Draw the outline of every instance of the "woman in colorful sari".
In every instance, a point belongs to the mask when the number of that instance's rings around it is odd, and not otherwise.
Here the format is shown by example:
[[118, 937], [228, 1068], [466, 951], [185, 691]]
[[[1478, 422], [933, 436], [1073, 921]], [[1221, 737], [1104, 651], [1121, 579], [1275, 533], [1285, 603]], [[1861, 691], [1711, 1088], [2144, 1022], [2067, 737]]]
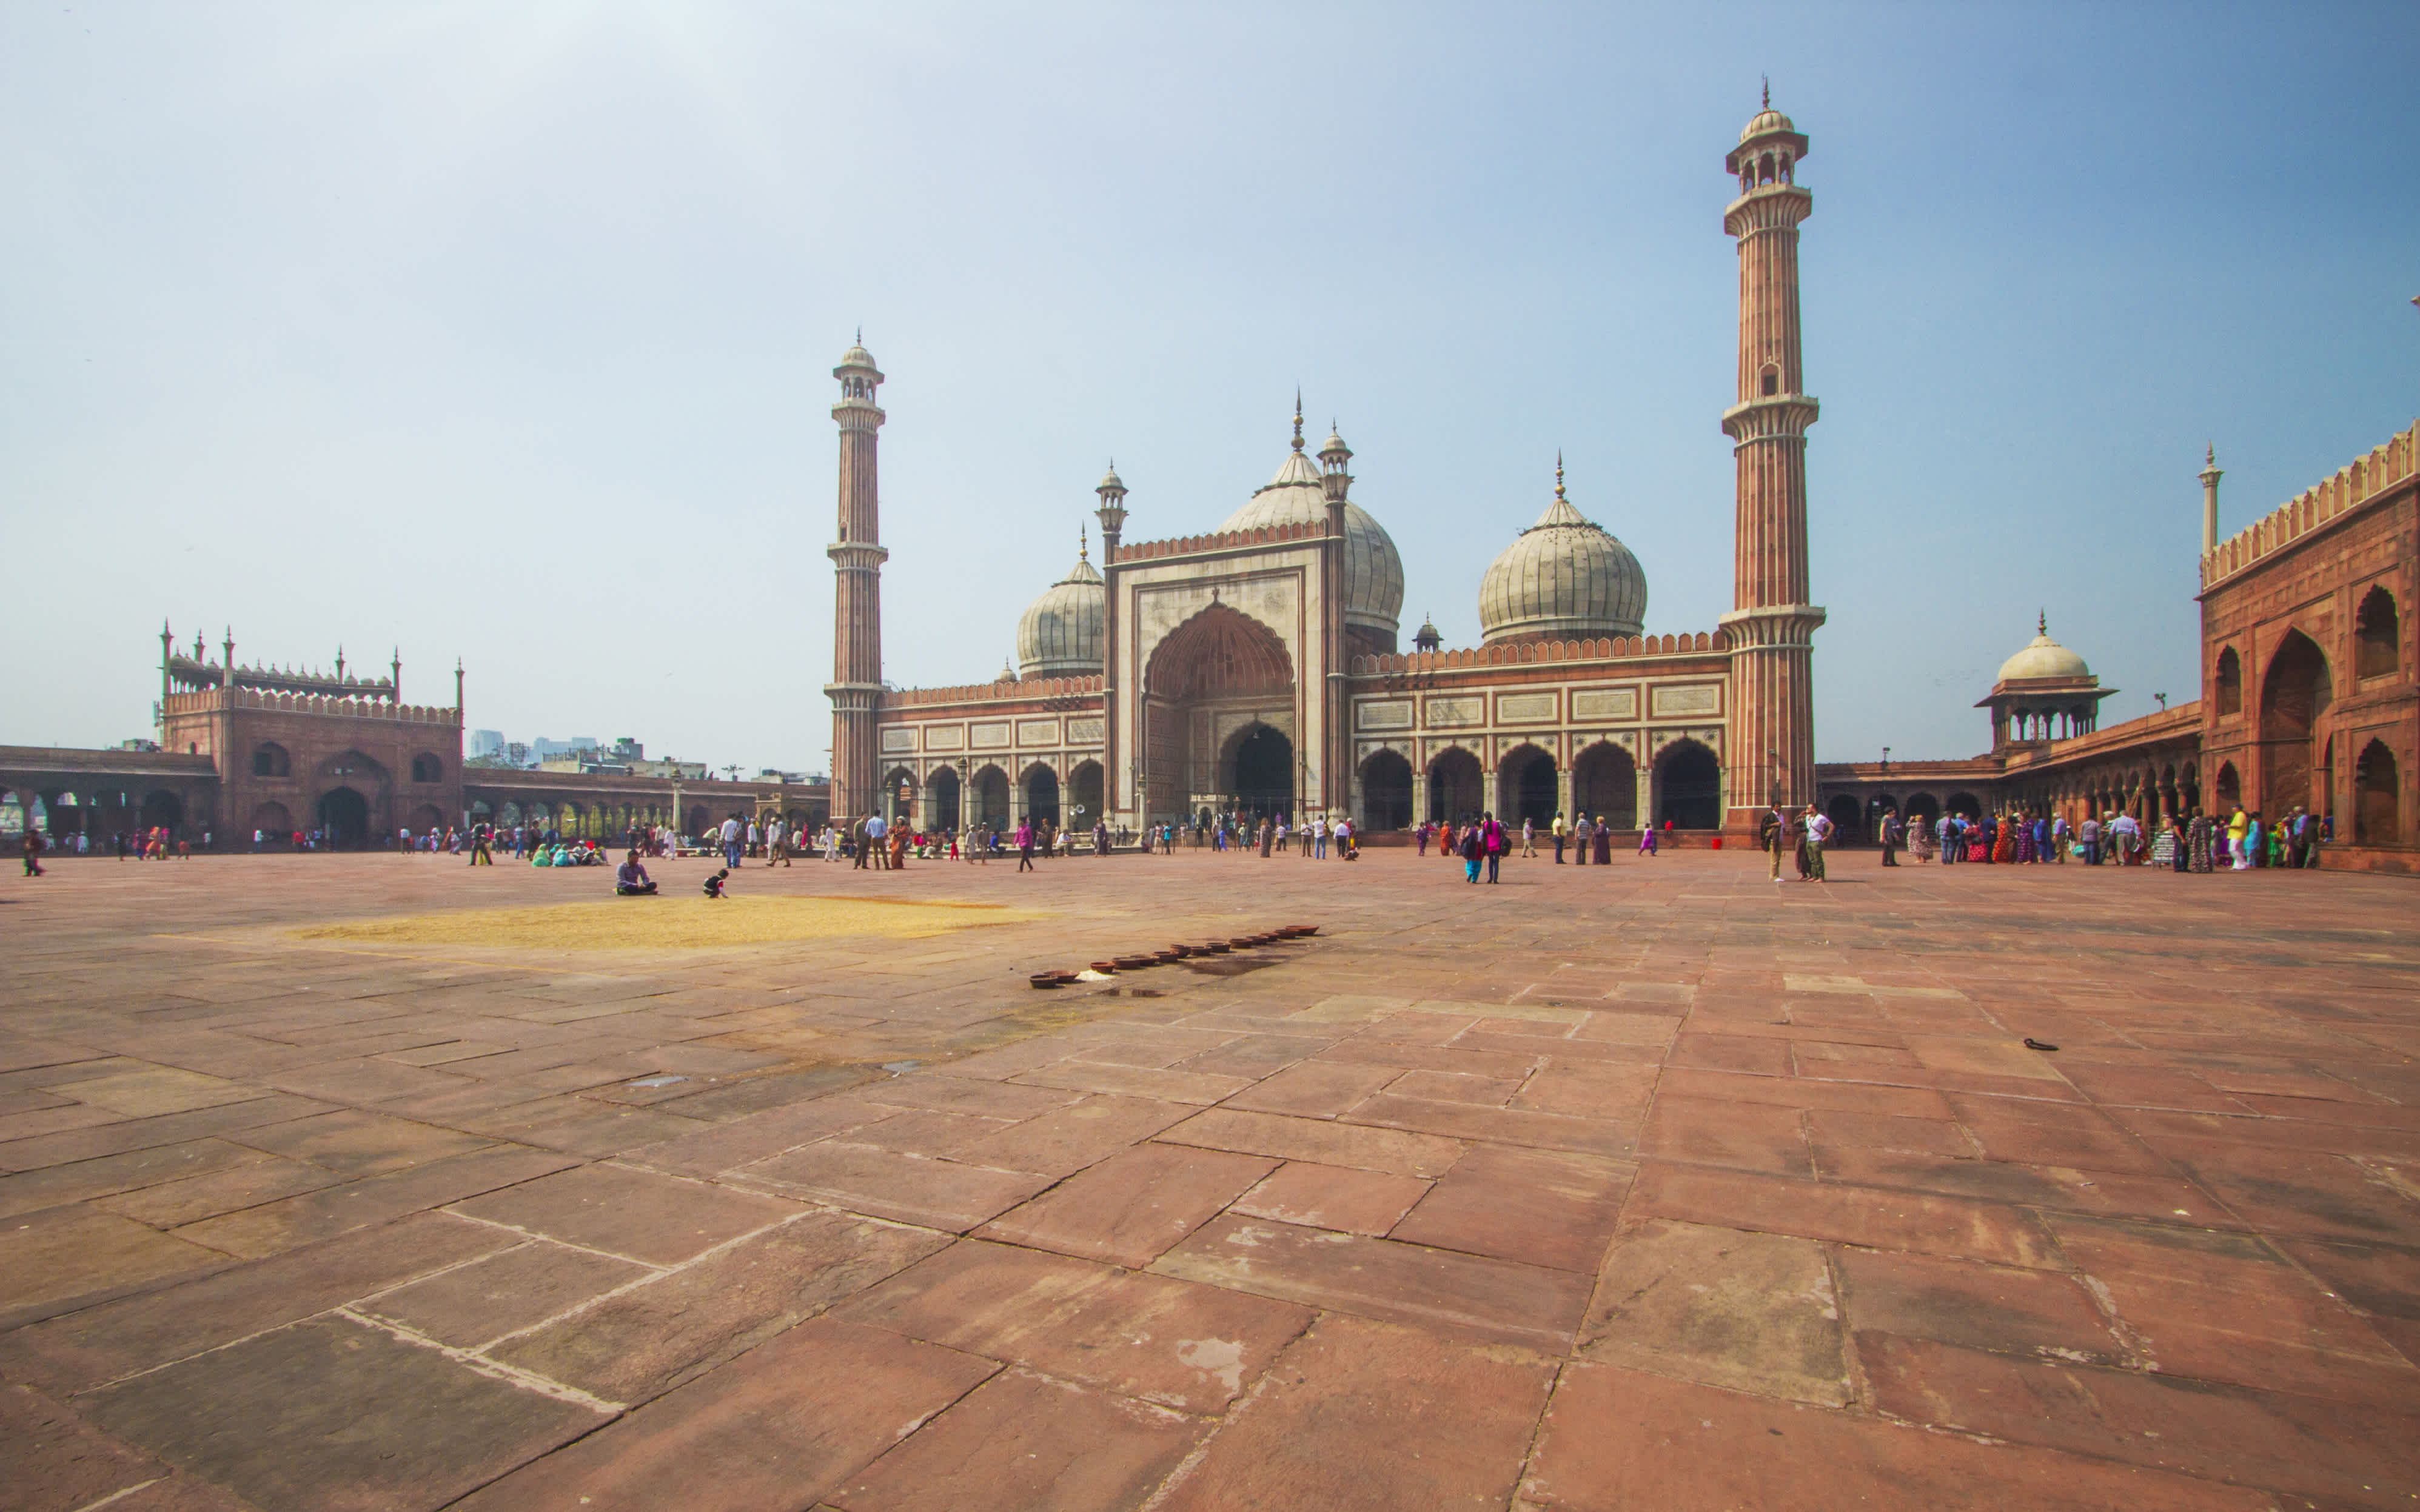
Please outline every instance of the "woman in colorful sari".
[[1995, 828], [1995, 834], [1991, 852], [1992, 859], [1995, 864], [2012, 864], [2016, 858], [2013, 831], [2015, 826], [2014, 821], [2004, 815]]
[[2188, 870], [2194, 873], [2208, 874], [2213, 871], [2212, 845], [2213, 823], [2210, 817], [2195, 809], [2187, 825]]
[[1917, 863], [1930, 862], [1934, 853], [1934, 841], [1931, 825], [1924, 821], [1920, 815], [1912, 815], [1908, 825], [1909, 853]]

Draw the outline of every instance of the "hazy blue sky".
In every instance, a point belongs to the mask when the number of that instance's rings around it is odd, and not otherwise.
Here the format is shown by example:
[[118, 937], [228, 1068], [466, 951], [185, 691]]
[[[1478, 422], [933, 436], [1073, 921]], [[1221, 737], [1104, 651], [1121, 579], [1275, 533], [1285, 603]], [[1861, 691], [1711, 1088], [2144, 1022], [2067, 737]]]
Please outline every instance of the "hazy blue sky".
[[1809, 450], [1821, 757], [1971, 755], [1988, 737], [1975, 702], [2040, 610], [2114, 687], [2110, 720], [2193, 695], [2201, 448], [2217, 443], [2231, 532], [2413, 420], [2420, 324], [2410, 118], [2420, 8], [2335, 6], [732, 6], [687, 4], [6, 4], [0, 13], [0, 482], [16, 649], [0, 673], [0, 742], [99, 744], [147, 732], [162, 617], [274, 663], [403, 657], [406, 696], [449, 697], [456, 656], [469, 666], [469, 723], [529, 735], [635, 734], [656, 754], [819, 770], [828, 763], [834, 363], [858, 325], [883, 366], [887, 673], [899, 684], [983, 680], [1000, 668], [1022, 607], [1067, 566], [1109, 456], [1129, 483], [1134, 538], [1214, 528], [1281, 459], [1295, 387], [1356, 446], [1357, 497], [1390, 529], [1406, 563], [1405, 637], [1431, 611], [1451, 644], [1474, 643], [1480, 574], [1547, 501], [1559, 446], [1575, 504], [1630, 544], [1651, 578], [1650, 631], [1710, 630], [1730, 603], [1735, 266], [1720, 158], [1756, 105], [1759, 74], [1812, 141], [1803, 259], [1808, 384], [1824, 404]]

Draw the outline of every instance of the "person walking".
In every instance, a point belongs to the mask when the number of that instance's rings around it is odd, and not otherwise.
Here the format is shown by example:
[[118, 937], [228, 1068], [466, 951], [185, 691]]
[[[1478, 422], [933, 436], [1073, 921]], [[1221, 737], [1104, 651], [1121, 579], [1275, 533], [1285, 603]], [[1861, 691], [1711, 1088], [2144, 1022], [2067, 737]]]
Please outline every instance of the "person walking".
[[1601, 813], [1595, 816], [1592, 849], [1593, 863], [1600, 867], [1609, 866], [1611, 858], [1611, 839], [1612, 827], [1605, 815]]
[[1015, 841], [1019, 855], [1018, 872], [1034, 871], [1033, 863], [1035, 834], [1032, 821], [1029, 818], [1020, 823], [1015, 833]]
[[1484, 853], [1484, 845], [1478, 825], [1465, 826], [1457, 853], [1464, 863], [1466, 883], [1476, 885], [1479, 880], [1481, 862]]
[[1638, 850], [1640, 855], [1652, 858], [1658, 853], [1659, 838], [1657, 829], [1652, 825], [1642, 826], [1641, 836]]
[[1584, 810], [1578, 816], [1574, 828], [1575, 841], [1575, 864], [1581, 866], [1589, 865], [1593, 828], [1590, 816]]
[[44, 869], [39, 865], [39, 858], [44, 847], [44, 841], [39, 830], [28, 824], [22, 836], [22, 845], [23, 874], [28, 877], [38, 877], [45, 874]]
[[1524, 858], [1535, 858], [1537, 854], [1535, 844], [1535, 824], [1533, 819], [1525, 816], [1522, 826], [1522, 855]]
[[1895, 869], [1899, 864], [1897, 857], [1899, 850], [1905, 839], [1905, 827], [1897, 810], [1893, 809], [1885, 811], [1881, 825], [1879, 837], [1882, 848], [1882, 866]]
[[1486, 856], [1487, 883], [1495, 886], [1498, 881], [1498, 871], [1501, 858], [1511, 850], [1510, 834], [1504, 825], [1489, 812], [1482, 816], [1481, 825], [1481, 841]]
[[[487, 823], [483, 822], [473, 828], [472, 855], [468, 864], [472, 866], [485, 865], [493, 866], [491, 851], [492, 826]], [[258, 841], [256, 837], [256, 850]]]
[[1761, 824], [1761, 841], [1769, 856], [1771, 880], [1777, 884], [1782, 880], [1780, 874], [1783, 856], [1790, 844], [1792, 825], [1788, 816], [1777, 803], [1765, 813]]

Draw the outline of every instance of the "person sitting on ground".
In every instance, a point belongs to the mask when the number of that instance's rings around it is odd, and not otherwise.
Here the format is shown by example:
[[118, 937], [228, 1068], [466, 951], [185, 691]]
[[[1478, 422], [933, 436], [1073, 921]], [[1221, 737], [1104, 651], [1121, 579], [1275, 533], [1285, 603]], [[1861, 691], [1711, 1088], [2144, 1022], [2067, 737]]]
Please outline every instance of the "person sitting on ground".
[[726, 881], [729, 874], [729, 867], [719, 870], [706, 878], [703, 887], [704, 895], [710, 899], [723, 899], [727, 897]]
[[641, 863], [638, 850], [630, 849], [625, 861], [617, 870], [615, 890], [616, 896], [640, 896], [656, 894], [659, 887], [650, 878]]

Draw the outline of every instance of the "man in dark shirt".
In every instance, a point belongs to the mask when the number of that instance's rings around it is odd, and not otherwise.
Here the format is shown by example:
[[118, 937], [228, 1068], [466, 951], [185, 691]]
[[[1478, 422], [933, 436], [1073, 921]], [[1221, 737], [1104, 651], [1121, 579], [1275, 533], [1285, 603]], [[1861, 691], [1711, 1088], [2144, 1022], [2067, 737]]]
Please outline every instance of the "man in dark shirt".
[[617, 871], [615, 891], [617, 896], [639, 896], [655, 894], [659, 887], [648, 876], [635, 849], [631, 849]]

